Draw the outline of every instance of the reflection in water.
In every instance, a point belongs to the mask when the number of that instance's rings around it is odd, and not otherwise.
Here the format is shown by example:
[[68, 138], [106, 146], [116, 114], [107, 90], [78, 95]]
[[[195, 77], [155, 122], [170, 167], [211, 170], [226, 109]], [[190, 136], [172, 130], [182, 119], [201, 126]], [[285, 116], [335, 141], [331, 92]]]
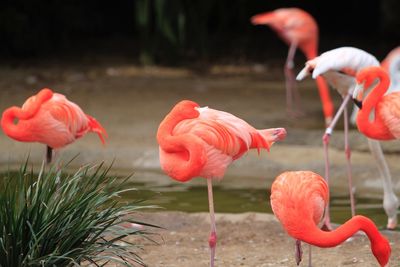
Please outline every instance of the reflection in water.
[[[192, 212], [208, 212], [207, 192], [207, 188], [202, 186], [186, 187], [179, 188], [158, 187], [150, 188], [141, 184], [129, 184], [140, 191], [131, 191], [123, 196], [127, 199], [137, 199], [138, 197], [148, 199], [147, 203], [158, 205], [166, 210]], [[214, 192], [215, 212], [228, 213], [257, 212], [263, 212], [272, 213], [271, 207], [269, 203], [269, 199], [270, 191], [257, 189], [228, 189], [215, 186]], [[386, 223], [387, 218], [382, 207], [382, 200], [378, 199], [364, 198], [356, 198], [356, 210], [357, 214], [368, 216], [377, 224], [379, 228], [384, 228]], [[351, 217], [349, 196], [345, 195], [333, 195], [330, 200], [331, 202], [331, 220], [335, 223], [341, 224]]]

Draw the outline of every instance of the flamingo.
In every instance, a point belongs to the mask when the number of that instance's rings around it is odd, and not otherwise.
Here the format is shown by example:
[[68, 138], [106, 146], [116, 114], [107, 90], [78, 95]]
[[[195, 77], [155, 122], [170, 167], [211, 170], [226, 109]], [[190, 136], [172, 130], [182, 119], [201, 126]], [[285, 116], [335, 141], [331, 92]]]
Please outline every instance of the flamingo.
[[[318, 27], [316, 22], [312, 16], [304, 10], [297, 8], [281, 8], [273, 11], [255, 15], [251, 19], [252, 24], [257, 25], [268, 25], [289, 45], [289, 49], [284, 70], [286, 82], [287, 104], [289, 109], [291, 108], [294, 89], [297, 92], [293, 71], [294, 65], [293, 61], [297, 47], [303, 52], [308, 60], [310, 60], [316, 57], [318, 53]], [[322, 77], [318, 77], [316, 81], [322, 103], [326, 126], [330, 123], [332, 119], [334, 108], [330, 95], [328, 86], [326, 82]]]
[[[375, 57], [360, 49], [349, 47], [343, 47], [328, 51], [322, 54], [314, 61], [307, 61], [304, 69], [298, 74], [297, 79], [304, 79], [312, 71], [313, 78], [321, 74], [327, 78], [329, 84], [333, 87], [338, 90], [341, 95], [344, 96], [344, 100], [335, 117], [331, 125], [327, 128], [323, 138], [325, 154], [325, 177], [329, 181], [329, 162], [327, 148], [329, 140], [329, 136], [331, 135], [336, 122], [342, 112], [344, 112], [345, 126], [345, 144], [346, 156], [348, 159], [348, 175], [350, 180], [351, 176], [350, 151], [348, 146], [347, 129], [347, 110], [344, 108], [350, 98], [351, 92], [355, 85], [355, 74], [365, 67], [372, 66], [378, 66], [379, 63]], [[384, 195], [383, 200], [383, 206], [388, 218], [387, 229], [395, 229], [397, 224], [397, 210], [399, 206], [399, 202], [394, 192], [391, 175], [382, 151], [379, 141], [367, 138], [368, 143], [371, 153], [374, 158], [378, 168], [383, 184]], [[349, 180], [350, 197], [352, 208], [352, 216], [355, 212], [354, 201], [352, 187], [352, 181]], [[329, 227], [330, 221], [328, 208], [325, 224]], [[387, 58], [396, 58], [390, 55], [396, 54], [395, 50], [389, 54]], [[393, 60], [391, 66], [395, 64], [400, 61]], [[385, 59], [382, 64], [387, 65], [384, 62], [390, 62]]]
[[[329, 168], [328, 146], [330, 137], [337, 122], [343, 112], [344, 118], [345, 152], [346, 156], [348, 181], [352, 216], [355, 216], [355, 208], [352, 181], [351, 158], [351, 153], [348, 140], [348, 118], [346, 106], [350, 99], [355, 82], [355, 74], [361, 69], [368, 66], [379, 65], [378, 60], [370, 54], [360, 49], [352, 47], [342, 47], [328, 51], [313, 59], [306, 62], [304, 67], [295, 79], [302, 80], [311, 74], [314, 79], [320, 75], [324, 76], [330, 85], [338, 91], [342, 97], [343, 101], [335, 116], [330, 124], [326, 129], [323, 139], [325, 164], [325, 178], [329, 182], [330, 173]], [[371, 152], [378, 153], [379, 143], [370, 139], [369, 141]], [[327, 207], [327, 212], [325, 217], [324, 226], [331, 230], [329, 211], [329, 207]]]
[[[357, 85], [353, 93], [353, 98], [360, 108], [356, 119], [356, 123], [359, 131], [369, 138], [377, 140], [392, 140], [400, 138], [400, 130], [399, 126], [400, 118], [400, 108], [399, 104], [400, 98], [400, 94], [399, 89], [388, 94], [384, 94], [389, 90], [390, 80], [387, 71], [380, 67], [369, 67], [360, 71], [356, 78]], [[389, 216], [387, 228], [394, 229], [397, 224], [397, 210], [399, 206], [399, 202], [391, 187], [385, 190], [385, 187], [391, 186], [384, 183], [384, 190], [391, 192], [384, 199], [384, 207]], [[380, 83], [373, 88], [363, 101], [363, 93], [367, 87], [368, 89], [377, 78]], [[373, 122], [368, 118], [374, 108], [374, 117]]]
[[322, 177], [315, 173], [310, 171], [293, 171], [291, 172], [285, 172], [279, 175], [272, 184], [270, 197], [272, 209], [274, 213], [288, 234], [294, 238], [315, 246], [326, 248], [327, 247], [334, 247], [342, 243], [359, 231], [364, 231], [370, 240], [372, 253], [375, 257], [381, 266], [387, 266], [391, 252], [391, 248], [387, 239], [381, 235], [373, 221], [366, 217], [358, 215], [353, 217], [333, 231], [323, 231], [317, 225], [321, 220], [324, 214], [324, 208], [328, 206], [329, 196], [329, 191], [327, 183]]
[[259, 149], [264, 148], [268, 150], [274, 142], [282, 140], [286, 137], [286, 129], [280, 128], [257, 130], [242, 120], [229, 113], [205, 107], [201, 107], [193, 101], [183, 100], [175, 105], [168, 115], [161, 121], [157, 134], [157, 138], [159, 145], [160, 164], [165, 173], [175, 180], [182, 182], [188, 181], [195, 177], [202, 177], [207, 179], [208, 195], [211, 226], [211, 232], [209, 237], [210, 257], [210, 266], [214, 267], [215, 248], [217, 240], [213, 201], [212, 184], [213, 179], [221, 180], [229, 164], [240, 157], [248, 150], [254, 148]]
[[[105, 141], [104, 137], [108, 137], [106, 131], [93, 117], [86, 115], [78, 105], [70, 101], [63, 94], [55, 93], [51, 89], [44, 88], [36, 95], [29, 97], [25, 102], [22, 107], [13, 106], [5, 110], [2, 115], [1, 122], [1, 126], [5, 134], [11, 138], [23, 142], [37, 142], [45, 144], [47, 147], [46, 161], [50, 164], [52, 157], [52, 150], [61, 148], [73, 142], [84, 135], [89, 132], [96, 132], [104, 145]], [[14, 120], [18, 120], [17, 124]]]
[[[385, 58], [381, 62], [381, 66], [389, 73], [391, 82], [389, 88], [386, 93], [390, 93], [394, 91], [400, 90], [400, 46], [399, 46], [390, 51]], [[355, 105], [352, 113], [350, 121], [354, 126], [356, 124], [356, 120], [357, 112], [358, 110], [356, 105]]]

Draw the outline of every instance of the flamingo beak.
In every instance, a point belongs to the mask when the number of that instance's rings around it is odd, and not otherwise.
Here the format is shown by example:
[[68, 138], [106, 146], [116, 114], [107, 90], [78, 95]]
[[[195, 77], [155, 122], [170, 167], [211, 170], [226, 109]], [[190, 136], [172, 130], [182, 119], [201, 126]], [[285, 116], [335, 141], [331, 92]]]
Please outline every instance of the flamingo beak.
[[353, 101], [358, 108], [361, 109], [362, 109], [362, 102], [363, 98], [364, 84], [357, 84], [353, 92], [352, 99], [353, 97]]

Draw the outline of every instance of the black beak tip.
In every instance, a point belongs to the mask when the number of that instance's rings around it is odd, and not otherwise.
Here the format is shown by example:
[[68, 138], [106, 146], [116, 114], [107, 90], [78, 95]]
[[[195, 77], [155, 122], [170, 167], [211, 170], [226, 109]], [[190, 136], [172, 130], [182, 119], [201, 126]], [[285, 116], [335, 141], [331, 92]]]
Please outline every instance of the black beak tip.
[[361, 109], [362, 109], [362, 101], [356, 100], [358, 99], [353, 99], [353, 101], [358, 108]]

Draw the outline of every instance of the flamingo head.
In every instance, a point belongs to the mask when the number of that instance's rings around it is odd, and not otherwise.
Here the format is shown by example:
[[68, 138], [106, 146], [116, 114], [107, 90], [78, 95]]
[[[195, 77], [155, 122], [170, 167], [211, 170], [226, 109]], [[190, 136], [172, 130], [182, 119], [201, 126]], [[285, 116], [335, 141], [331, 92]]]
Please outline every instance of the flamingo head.
[[305, 66], [299, 73], [296, 77], [296, 80], [299, 81], [303, 80], [307, 77], [311, 75], [314, 79], [320, 74], [316, 75], [315, 76], [314, 70], [317, 64], [317, 62], [318, 58], [313, 58], [315, 59], [309, 60], [305, 63]]
[[383, 236], [382, 239], [378, 241], [380, 242], [375, 242], [371, 243], [371, 249], [374, 255], [382, 267], [388, 266], [388, 264], [391, 252], [391, 248], [389, 242]]
[[285, 32], [284, 31], [284, 27], [285, 25], [281, 16], [275, 11], [271, 11], [273, 12], [268, 12], [262, 13], [252, 16], [250, 20], [253, 25], [264, 25], [269, 26], [274, 30], [279, 33]]
[[264, 12], [266, 13], [262, 13], [252, 16], [250, 20], [253, 25], [266, 25], [270, 24], [273, 20], [274, 17], [273, 12]]

